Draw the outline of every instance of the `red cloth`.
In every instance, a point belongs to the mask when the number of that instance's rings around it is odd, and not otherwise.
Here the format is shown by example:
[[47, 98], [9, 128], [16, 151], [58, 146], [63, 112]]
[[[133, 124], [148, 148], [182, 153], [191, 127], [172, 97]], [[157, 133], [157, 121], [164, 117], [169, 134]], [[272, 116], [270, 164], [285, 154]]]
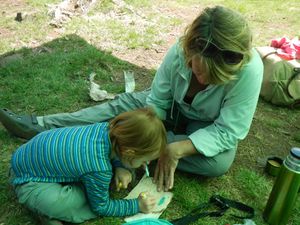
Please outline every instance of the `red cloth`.
[[277, 54], [282, 58], [286, 60], [291, 60], [295, 59], [299, 60], [300, 58], [300, 41], [298, 38], [294, 38], [291, 40], [285, 37], [282, 38], [271, 40], [271, 47], [277, 48]]

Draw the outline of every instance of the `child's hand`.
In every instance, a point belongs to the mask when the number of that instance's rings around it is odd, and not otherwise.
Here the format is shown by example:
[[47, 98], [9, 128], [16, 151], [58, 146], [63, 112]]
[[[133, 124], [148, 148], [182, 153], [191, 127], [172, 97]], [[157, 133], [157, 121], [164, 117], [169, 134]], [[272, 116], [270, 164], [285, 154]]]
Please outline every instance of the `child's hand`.
[[146, 192], [141, 192], [138, 198], [139, 206], [140, 211], [144, 213], [148, 213], [152, 212], [155, 206], [156, 202], [156, 198], [152, 195]]
[[124, 168], [118, 167], [115, 170], [115, 183], [117, 191], [118, 191], [122, 188], [125, 189], [129, 186], [128, 185], [132, 180], [132, 175], [130, 171]]

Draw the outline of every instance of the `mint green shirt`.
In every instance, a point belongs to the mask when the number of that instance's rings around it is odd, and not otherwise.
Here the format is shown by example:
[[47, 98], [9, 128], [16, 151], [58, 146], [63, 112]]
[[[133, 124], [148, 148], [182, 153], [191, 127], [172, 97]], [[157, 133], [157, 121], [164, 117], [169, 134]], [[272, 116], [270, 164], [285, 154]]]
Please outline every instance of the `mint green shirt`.
[[151, 87], [151, 92], [147, 98], [147, 104], [153, 106], [159, 117], [163, 120], [166, 118], [166, 111], [173, 108], [175, 101], [179, 106], [179, 110], [183, 115], [192, 120], [202, 121], [211, 125], [202, 128], [189, 135], [189, 139], [191, 140], [197, 151], [208, 157], [212, 157], [226, 150], [235, 149], [239, 140], [244, 139], [249, 131], [256, 107], [260, 91], [263, 75], [263, 64], [258, 53], [253, 48], [251, 59], [249, 63], [243, 66], [237, 75], [238, 79], [223, 85], [210, 85], [205, 89], [196, 94], [191, 104], [184, 102], [184, 98], [188, 89], [192, 74], [191, 68], [187, 67], [185, 61], [182, 49], [178, 41], [169, 50], [156, 74]]

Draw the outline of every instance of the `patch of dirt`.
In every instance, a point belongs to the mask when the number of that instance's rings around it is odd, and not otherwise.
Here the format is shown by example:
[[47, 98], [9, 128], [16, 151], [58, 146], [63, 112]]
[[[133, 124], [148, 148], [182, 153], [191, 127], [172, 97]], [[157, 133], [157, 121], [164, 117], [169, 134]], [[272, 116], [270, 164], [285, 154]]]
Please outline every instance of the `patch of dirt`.
[[50, 25], [54, 27], [59, 28], [63, 27], [64, 23], [67, 23], [72, 17], [77, 15], [86, 14], [93, 5], [94, 4], [95, 4], [97, 0], [70, 0], [68, 1], [63, 1], [56, 5], [54, 5], [50, 6], [50, 9], [48, 13], [52, 18], [51, 22], [50, 20]]
[[[157, 34], [164, 42], [158, 46], [153, 45], [150, 49], [134, 49], [118, 50], [114, 50], [112, 53], [117, 57], [135, 64], [139, 66], [144, 67], [148, 69], [158, 68], [165, 55], [168, 50], [184, 32], [187, 25], [192, 22], [194, 18], [198, 15], [202, 8], [195, 6], [193, 11], [188, 7], [174, 7], [166, 5], [153, 5], [150, 10], [153, 12], [164, 15], [166, 17], [175, 18], [179, 18], [184, 22], [179, 25], [173, 25], [170, 32], [165, 33], [161, 32]], [[151, 13], [143, 11], [144, 14]]]
[[24, 8], [26, 5], [25, 1], [23, 0], [1, 0], [0, 2], [0, 6], [2, 15], [8, 12], [14, 11], [18, 11], [24, 9]]
[[24, 0], [12, 0], [14, 1], [8, 0], [1, 0], [0, 3], [1, 14], [2, 18], [7, 17], [12, 17], [12, 18], [16, 17], [18, 12], [26, 12], [28, 8], [27, 9], [27, 5]]
[[[181, 24], [172, 26], [169, 32], [160, 32], [157, 34], [158, 38], [164, 40], [164, 42], [158, 46], [153, 45], [150, 49], [132, 49], [116, 48], [111, 41], [105, 42], [105, 49], [113, 49], [112, 54], [121, 59], [125, 60], [142, 67], [149, 69], [157, 68], [161, 62], [168, 49], [183, 32], [188, 23], [190, 23], [197, 15], [201, 11], [201, 7], [197, 6], [191, 11], [191, 7], [181, 7], [179, 8], [166, 3], [159, 4], [153, 4], [150, 9], [137, 10], [125, 5], [128, 9], [132, 11], [131, 13], [124, 13], [124, 1], [116, 1], [116, 10], [113, 10], [106, 14], [101, 13], [96, 15], [102, 20], [106, 17], [115, 18], [123, 23], [134, 21], [137, 23], [137, 27], [145, 28], [150, 23], [157, 24], [156, 17], [150, 21], [147, 19], [147, 15], [155, 13], [163, 15], [167, 18], [178, 18], [184, 22]], [[19, 11], [25, 17], [35, 13], [33, 8], [31, 8], [22, 0], [16, 0], [12, 1], [8, 0], [0, 0], [0, 8], [5, 9], [1, 12], [3, 17], [14, 19]], [[45, 42], [64, 36], [66, 31], [63, 27], [55, 28], [51, 28], [50, 23], [49, 25], [49, 32], [44, 41]], [[43, 44], [42, 42], [33, 39], [25, 43], [18, 40], [11, 44], [14, 48], [18, 48], [21, 46], [33, 48]], [[0, 38], [11, 38], [15, 36], [14, 31], [4, 28], [0, 28]], [[88, 35], [82, 37], [89, 41]], [[74, 14], [73, 17], [80, 16], [80, 14]], [[49, 16], [49, 23], [51, 20], [51, 16]], [[89, 19], [87, 15], [83, 16]], [[92, 18], [96, 16], [91, 16]]]
[[1, 28], [0, 26], [0, 39], [2, 39], [2, 40], [6, 38], [12, 37], [14, 33], [14, 32], [8, 29], [4, 28]]
[[[33, 8], [29, 8], [25, 1], [23, 0], [12, 0], [14, 1], [8, 0], [2, 0], [0, 1], [1, 17], [3, 19], [7, 19], [12, 21], [16, 19], [18, 13], [22, 13], [21, 14], [22, 19], [33, 17], [36, 12]], [[4, 27], [0, 27], [0, 39], [10, 39], [14, 37], [15, 37], [15, 32], [12, 30]]]

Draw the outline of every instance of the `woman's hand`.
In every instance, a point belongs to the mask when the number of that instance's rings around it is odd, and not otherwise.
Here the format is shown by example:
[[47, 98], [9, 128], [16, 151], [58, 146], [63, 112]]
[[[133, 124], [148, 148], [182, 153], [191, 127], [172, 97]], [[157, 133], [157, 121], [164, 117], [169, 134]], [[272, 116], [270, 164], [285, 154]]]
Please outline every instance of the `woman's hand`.
[[117, 191], [118, 191], [122, 188], [125, 189], [127, 188], [129, 183], [131, 183], [132, 179], [132, 175], [130, 171], [126, 169], [121, 167], [117, 167], [115, 170], [115, 183]]
[[148, 213], [152, 212], [155, 206], [157, 199], [153, 196], [146, 192], [141, 192], [138, 198], [139, 207], [140, 211], [144, 213]]
[[158, 160], [155, 171], [154, 176], [154, 181], [157, 185], [157, 190], [160, 191], [164, 189], [164, 191], [168, 191], [169, 189], [173, 188], [174, 180], [174, 175], [178, 162], [179, 158], [177, 152], [178, 148], [180, 148], [179, 142], [175, 142], [167, 145], [166, 149], [163, 151]]
[[161, 154], [156, 167], [154, 177], [154, 181], [157, 185], [157, 187], [158, 191], [165, 190], [163, 191], [167, 191], [172, 188], [173, 188], [174, 182], [174, 174], [180, 158], [199, 153], [195, 148], [191, 140], [187, 139], [188, 140], [179, 141], [168, 144], [165, 150]]

